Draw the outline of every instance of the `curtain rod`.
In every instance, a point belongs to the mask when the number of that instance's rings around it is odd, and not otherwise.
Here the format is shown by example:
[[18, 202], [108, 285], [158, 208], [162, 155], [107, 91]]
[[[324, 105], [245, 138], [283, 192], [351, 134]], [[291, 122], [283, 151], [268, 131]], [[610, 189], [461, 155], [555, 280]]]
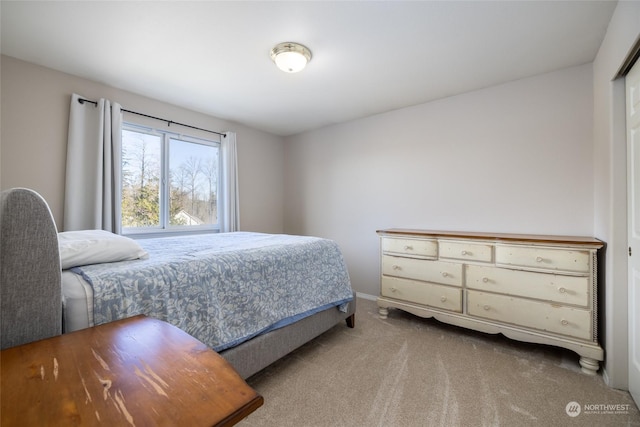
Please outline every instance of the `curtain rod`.
[[[173, 124], [181, 126], [206, 132], [213, 133], [224, 137], [226, 134], [214, 131], [193, 126], [177, 122], [170, 120], [157, 117], [121, 108], [121, 111], [141, 116], [165, 122], [169, 125]], [[78, 98], [78, 103], [83, 104], [86, 102], [93, 104], [97, 106], [99, 102], [86, 99], [82, 98]]]

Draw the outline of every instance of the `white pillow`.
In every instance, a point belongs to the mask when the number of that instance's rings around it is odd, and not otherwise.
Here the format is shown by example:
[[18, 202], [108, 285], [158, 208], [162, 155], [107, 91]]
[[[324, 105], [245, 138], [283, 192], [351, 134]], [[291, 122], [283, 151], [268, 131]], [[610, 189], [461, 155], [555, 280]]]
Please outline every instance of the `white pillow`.
[[58, 233], [58, 237], [62, 269], [68, 269], [74, 267], [83, 265], [131, 260], [148, 257], [147, 252], [133, 239], [102, 230], [83, 230], [81, 231], [71, 231]]

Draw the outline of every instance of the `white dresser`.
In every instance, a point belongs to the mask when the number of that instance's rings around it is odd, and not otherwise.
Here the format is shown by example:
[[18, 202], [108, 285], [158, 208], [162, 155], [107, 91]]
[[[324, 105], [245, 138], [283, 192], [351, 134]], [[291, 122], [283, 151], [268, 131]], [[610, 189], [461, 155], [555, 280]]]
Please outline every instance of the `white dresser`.
[[380, 316], [385, 319], [391, 306], [422, 317], [434, 317], [443, 322], [488, 333], [499, 333], [516, 340], [553, 345], [569, 349], [579, 354], [583, 372], [593, 374], [597, 372], [605, 354], [598, 342], [597, 265], [597, 252], [604, 244], [597, 239], [585, 237], [549, 236], [392, 229], [378, 231], [381, 241], [381, 290], [378, 302]]

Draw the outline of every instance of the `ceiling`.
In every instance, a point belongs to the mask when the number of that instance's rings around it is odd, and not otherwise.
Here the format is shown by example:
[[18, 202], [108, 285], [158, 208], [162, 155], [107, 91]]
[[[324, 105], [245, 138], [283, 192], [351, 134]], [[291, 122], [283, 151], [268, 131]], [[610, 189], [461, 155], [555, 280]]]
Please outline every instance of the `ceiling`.
[[[409, 1], [298, 1], [263, 1], [79, 2], [47, 1], [43, 2], [2, 0], [0, 4], [1, 26], [1, 50], [3, 54], [279, 135], [285, 136], [568, 67], [593, 62], [617, 2], [613, 1]], [[295, 41], [308, 46], [314, 56], [304, 71], [290, 75], [275, 68], [268, 53], [277, 42]]]

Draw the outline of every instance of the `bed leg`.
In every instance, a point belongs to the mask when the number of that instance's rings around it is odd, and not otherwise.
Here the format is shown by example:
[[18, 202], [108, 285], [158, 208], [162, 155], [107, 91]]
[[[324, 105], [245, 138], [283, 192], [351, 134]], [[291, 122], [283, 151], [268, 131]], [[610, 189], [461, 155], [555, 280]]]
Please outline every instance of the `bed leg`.
[[346, 321], [347, 326], [350, 328], [354, 328], [355, 326], [355, 313], [345, 319]]

